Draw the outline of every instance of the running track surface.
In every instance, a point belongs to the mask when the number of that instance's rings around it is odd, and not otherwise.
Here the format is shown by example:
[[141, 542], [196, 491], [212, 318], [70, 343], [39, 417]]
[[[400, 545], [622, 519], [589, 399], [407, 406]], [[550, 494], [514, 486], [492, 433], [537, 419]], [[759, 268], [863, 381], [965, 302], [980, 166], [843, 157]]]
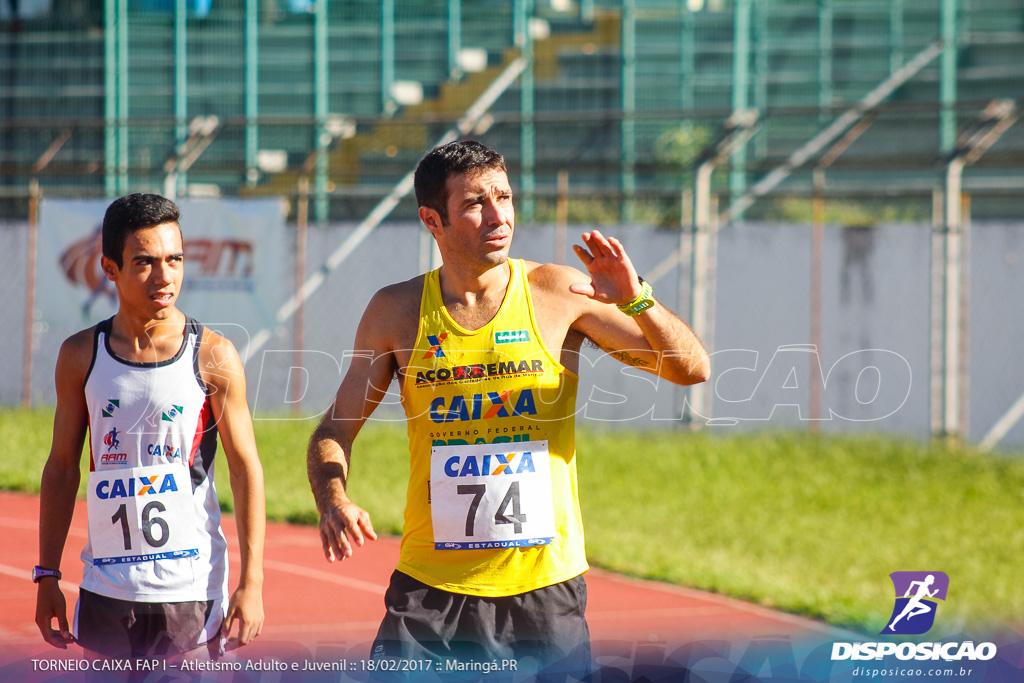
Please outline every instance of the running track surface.
[[[325, 561], [316, 527], [268, 522], [266, 547], [264, 601], [266, 620], [262, 636], [238, 655], [251, 660], [261, 657], [366, 658], [383, 612], [383, 594], [398, 557], [399, 543], [397, 538], [383, 537], [357, 550], [355, 557], [332, 566]], [[720, 638], [736, 643], [800, 637], [846, 640], [852, 635], [816, 622], [724, 597], [694, 590], [627, 578], [594, 568], [586, 575], [589, 595], [587, 614], [596, 658], [609, 646], [619, 653]], [[59, 680], [52, 675], [32, 674], [26, 663], [30, 658], [80, 658], [81, 649], [57, 650], [44, 643], [34, 623], [35, 588], [28, 576], [38, 558], [38, 497], [8, 492], [0, 493], [0, 681], [15, 680]], [[78, 502], [62, 564], [64, 590], [72, 616], [82, 569], [78, 554], [87, 537], [85, 502]], [[232, 573], [237, 570], [239, 559], [234, 518], [225, 514], [222, 525], [228, 538]], [[238, 576], [232, 574], [232, 589]]]

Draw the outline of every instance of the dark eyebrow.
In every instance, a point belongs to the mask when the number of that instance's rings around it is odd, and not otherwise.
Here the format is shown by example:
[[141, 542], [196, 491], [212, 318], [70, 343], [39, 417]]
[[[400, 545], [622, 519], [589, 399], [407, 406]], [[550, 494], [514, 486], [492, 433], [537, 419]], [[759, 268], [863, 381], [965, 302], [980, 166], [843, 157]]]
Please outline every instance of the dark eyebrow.
[[[485, 199], [491, 195], [491, 193], [485, 191], [468, 197], [463, 201], [463, 206], [467, 206]], [[503, 196], [512, 194], [511, 188], [503, 188], [495, 191], [493, 196]]]
[[[135, 261], [154, 260], [158, 258], [154, 255], [142, 253], [135, 256], [131, 259], [134, 263]], [[185, 252], [181, 251], [169, 255], [168, 258], [183, 258]]]

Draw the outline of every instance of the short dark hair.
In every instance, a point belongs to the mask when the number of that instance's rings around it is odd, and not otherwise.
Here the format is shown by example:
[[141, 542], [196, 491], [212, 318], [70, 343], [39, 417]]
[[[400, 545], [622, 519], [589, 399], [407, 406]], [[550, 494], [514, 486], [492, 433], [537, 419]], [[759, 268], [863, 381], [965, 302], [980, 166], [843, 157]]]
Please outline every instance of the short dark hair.
[[435, 210], [439, 213], [443, 223], [448, 222], [447, 207], [448, 198], [447, 181], [450, 176], [468, 174], [485, 170], [499, 170], [507, 174], [505, 159], [500, 153], [476, 141], [466, 140], [453, 142], [433, 148], [418, 164], [414, 177], [415, 195], [419, 206], [425, 206]]
[[123, 257], [124, 247], [129, 235], [139, 230], [169, 223], [177, 224], [180, 216], [179, 208], [174, 202], [160, 195], [152, 194], [135, 193], [120, 197], [110, 204], [106, 211], [102, 225], [102, 254], [115, 262], [119, 269], [123, 266]]

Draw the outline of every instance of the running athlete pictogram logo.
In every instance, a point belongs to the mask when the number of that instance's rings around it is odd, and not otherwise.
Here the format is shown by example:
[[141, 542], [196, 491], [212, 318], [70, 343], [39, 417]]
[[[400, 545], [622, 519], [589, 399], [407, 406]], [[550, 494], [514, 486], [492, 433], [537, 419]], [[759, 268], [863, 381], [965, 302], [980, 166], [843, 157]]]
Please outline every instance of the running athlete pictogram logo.
[[442, 349], [441, 350], [441, 345], [448, 335], [448, 332], [437, 335], [428, 335], [427, 339], [431, 346], [427, 352], [423, 357], [423, 359], [428, 359], [434, 357], [446, 357]]
[[114, 426], [104, 437], [103, 442], [107, 447], [107, 451], [108, 453], [120, 446], [119, 439], [117, 438], [118, 434], [118, 430]]
[[894, 586], [896, 597], [892, 614], [887, 625], [880, 634], [920, 635], [930, 630], [934, 622], [938, 604], [936, 600], [945, 600], [948, 591], [949, 579], [945, 572], [933, 571], [906, 571], [889, 574]]

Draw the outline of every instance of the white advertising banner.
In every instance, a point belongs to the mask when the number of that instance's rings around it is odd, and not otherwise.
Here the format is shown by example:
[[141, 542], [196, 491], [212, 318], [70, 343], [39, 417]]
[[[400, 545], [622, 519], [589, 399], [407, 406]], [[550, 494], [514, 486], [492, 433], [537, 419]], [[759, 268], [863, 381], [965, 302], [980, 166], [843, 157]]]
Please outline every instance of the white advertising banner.
[[[285, 228], [285, 205], [278, 199], [249, 200], [184, 200], [179, 202], [185, 259], [184, 283], [177, 304], [181, 311], [227, 336], [239, 349], [245, 346], [252, 331], [276, 325], [274, 313], [291, 291], [292, 249]], [[41, 345], [57, 346], [68, 336], [113, 315], [117, 310], [116, 292], [100, 268], [102, 219], [110, 200], [47, 200], [41, 204], [37, 284], [37, 329], [44, 331]]]

